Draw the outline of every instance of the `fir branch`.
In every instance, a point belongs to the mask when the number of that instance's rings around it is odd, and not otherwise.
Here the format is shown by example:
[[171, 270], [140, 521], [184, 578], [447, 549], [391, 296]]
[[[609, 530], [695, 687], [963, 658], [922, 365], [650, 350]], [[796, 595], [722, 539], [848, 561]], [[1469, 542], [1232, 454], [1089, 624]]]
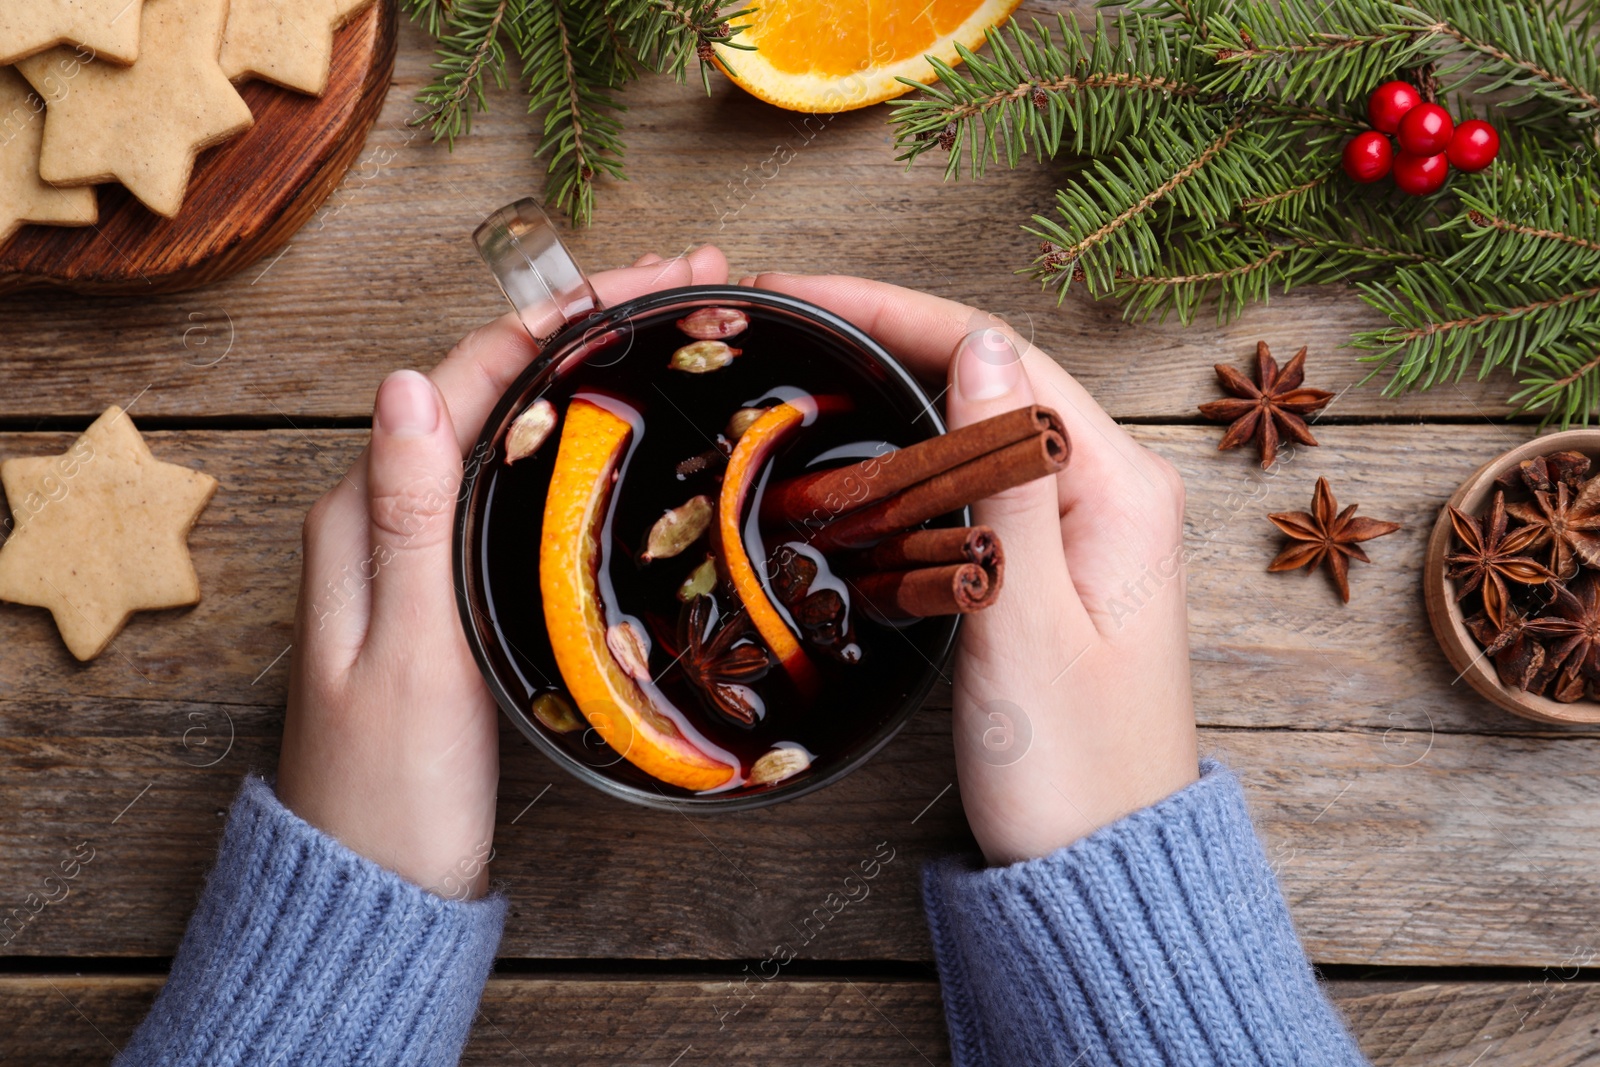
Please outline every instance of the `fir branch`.
[[1274, 282], [1272, 272], [1284, 270], [1278, 261], [1304, 253], [1305, 243], [1273, 244], [1265, 238], [1233, 235], [1228, 241], [1208, 248], [1200, 240], [1171, 255], [1170, 273], [1131, 274], [1118, 270], [1115, 294], [1125, 302], [1124, 317], [1137, 322], [1174, 312], [1185, 326], [1192, 322], [1198, 308], [1214, 301], [1219, 321], [1232, 317], [1253, 299], [1266, 299]]
[[436, 0], [421, 0], [412, 10], [426, 14], [430, 29], [440, 33], [440, 61], [432, 65], [442, 75], [418, 95], [424, 110], [410, 121], [410, 125], [430, 127], [435, 141], [443, 139], [453, 148], [454, 139], [470, 131], [473, 112], [486, 110], [485, 83], [491, 81], [502, 87], [506, 84], [505, 53], [500, 34], [512, 0], [457, 0], [449, 6]]
[[1442, 267], [1473, 281], [1530, 277], [1555, 285], [1569, 278], [1579, 283], [1600, 281], [1600, 207], [1591, 198], [1594, 187], [1586, 173], [1570, 174], [1527, 162], [1528, 153], [1512, 145], [1509, 158], [1498, 162], [1490, 172], [1462, 183], [1459, 210], [1438, 228], [1455, 242], [1455, 249]]
[[[987, 58], [964, 53], [965, 70], [939, 69], [940, 83], [896, 107], [897, 145], [907, 161], [938, 145], [948, 151], [947, 177], [967, 160], [976, 176], [987, 161], [1074, 152], [1092, 157], [1067, 172], [1051, 215], [1035, 215], [1024, 229], [1044, 241], [1029, 271], [1061, 292], [1081, 281], [1094, 296], [1118, 296], [1131, 318], [1174, 313], [1186, 323], [1208, 302], [1224, 317], [1299, 285], [1348, 282], [1391, 321], [1386, 328], [1358, 333], [1353, 341], [1393, 393], [1508, 366], [1522, 384], [1515, 401], [1566, 421], [1588, 417], [1600, 402], [1600, 58], [1596, 0], [1241, 0], [1132, 0], [1114, 24], [1099, 18], [1091, 30], [1060, 19], [1060, 44], [1041, 26], [993, 33]], [[1348, 138], [1364, 128], [1366, 95], [1376, 83], [1400, 74], [1432, 93], [1494, 93], [1501, 158], [1483, 175], [1456, 174], [1445, 190], [1428, 197], [1402, 197], [1390, 187], [1358, 187], [1339, 172], [1338, 156]], [[1121, 66], [1117, 40], [1136, 42]]]
[[593, 207], [593, 180], [597, 174], [622, 177], [620, 123], [614, 115], [621, 109], [611, 93], [605, 72], [615, 69], [615, 59], [606, 50], [609, 43], [602, 9], [585, 11], [573, 0], [530, 0], [523, 17], [514, 24], [513, 38], [522, 59], [530, 97], [528, 111], [544, 113], [543, 132], [534, 156], [549, 156], [546, 186], [547, 199], [582, 225], [591, 220]]
[[1468, 330], [1560, 308], [1576, 302], [1592, 300], [1600, 296], [1600, 285], [1522, 304], [1517, 306], [1499, 308], [1476, 315], [1446, 320], [1435, 320], [1406, 329], [1392, 329], [1385, 332], [1385, 337], [1392, 343], [1405, 344], [1412, 341], [1425, 340], [1439, 334], [1454, 330]]
[[422, 23], [430, 35], [438, 36], [457, 0], [406, 0], [406, 8], [411, 18]]
[[[1045, 241], [1034, 272], [1046, 283], [1059, 279], [1061, 296], [1079, 274], [1096, 294], [1112, 290], [1118, 268], [1129, 274], [1139, 273], [1143, 264], [1159, 261], [1159, 248], [1148, 213], [1171, 199], [1182, 214], [1207, 221], [1230, 214], [1239, 197], [1231, 192], [1241, 176], [1222, 174], [1214, 182], [1206, 168], [1238, 137], [1253, 113], [1243, 109], [1219, 130], [1206, 128], [1213, 122], [1207, 114], [1171, 123], [1153, 136], [1149, 155], [1119, 148], [1110, 162], [1098, 160], [1073, 183], [1058, 193], [1056, 209], [1061, 221], [1035, 215], [1029, 231]], [[1197, 187], [1191, 184], [1202, 173], [1208, 178]]]
[[1600, 252], [1600, 242], [1556, 230], [1540, 229], [1512, 222], [1498, 217], [1487, 215], [1473, 208], [1467, 212], [1467, 217], [1473, 226], [1483, 229], [1491, 229], [1510, 234], [1560, 242], [1585, 250]]
[[[619, 30], [641, 62], [654, 72], [670, 74], [681, 83], [685, 79], [689, 60], [698, 57], [703, 85], [708, 94], [711, 89], [710, 73], [715, 63], [713, 45], [740, 50], [753, 50], [754, 46], [735, 40], [749, 26], [734, 21], [753, 13], [754, 7], [723, 12], [714, 0], [605, 0]], [[733, 69], [724, 51], [721, 58], [724, 66]]]
[[[1578, 0], [1532, 5], [1511, 0], [1415, 0], [1419, 10], [1437, 20], [1424, 28], [1433, 35], [1435, 43], [1446, 41], [1454, 44], [1437, 50], [1441, 78], [1460, 69], [1464, 81], [1471, 77], [1491, 79], [1476, 90], [1485, 93], [1514, 85], [1593, 116], [1600, 116], [1600, 56], [1596, 55], [1594, 36], [1595, 12], [1591, 0]], [[1458, 59], [1453, 65], [1445, 64], [1450, 52], [1461, 48], [1476, 57], [1476, 61]]]
[[1334, 176], [1333, 172], [1328, 172], [1289, 188], [1269, 193], [1245, 198], [1240, 204], [1241, 210], [1246, 211], [1269, 209], [1286, 201], [1299, 199], [1325, 186]]
[[1307, 0], [1239, 0], [1209, 19], [1210, 33], [1203, 47], [1218, 61], [1207, 87], [1256, 95], [1279, 91], [1288, 97], [1316, 99], [1343, 85], [1358, 83], [1367, 91], [1386, 77], [1427, 57], [1432, 34], [1426, 28], [1408, 23], [1406, 9], [1388, 0], [1328, 0], [1313, 7]]
[[1519, 412], [1545, 411], [1547, 423], [1558, 419], [1564, 429], [1576, 421], [1587, 425], [1600, 403], [1600, 324], [1589, 323], [1574, 327], [1571, 338], [1554, 344], [1530, 357], [1531, 369], [1520, 380], [1523, 389], [1509, 398], [1511, 403], [1520, 405]]
[[547, 157], [546, 198], [576, 221], [586, 224], [592, 217], [595, 179], [603, 176], [623, 178], [620, 105], [615, 92], [646, 68], [684, 78], [689, 59], [699, 56], [702, 76], [709, 92], [713, 42], [726, 48], [748, 50], [754, 47], [733, 39], [745, 28], [732, 22], [753, 9], [723, 11], [711, 0], [405, 0], [411, 16], [439, 39], [438, 77], [418, 95], [421, 111], [413, 123], [431, 128], [435, 140], [453, 141], [470, 131], [473, 114], [487, 109], [487, 85], [507, 85], [507, 46], [518, 56], [531, 112], [542, 113], [542, 129], [535, 156]]
[[1059, 44], [1049, 28], [1035, 19], [1032, 34], [1016, 26], [988, 30], [989, 57], [980, 56], [958, 44], [956, 49], [965, 69], [959, 71], [936, 57], [927, 57], [939, 80], [933, 87], [907, 82], [924, 91], [919, 97], [892, 102], [898, 158], [909, 163], [936, 145], [949, 152], [946, 175], [955, 176], [965, 158], [974, 177], [982, 175], [986, 161], [1004, 159], [1013, 168], [1026, 153], [1049, 159], [1065, 148], [1077, 154], [1105, 152], [1124, 137], [1137, 136], [1174, 105], [1198, 95], [1196, 62], [1204, 58], [1191, 51], [1182, 59], [1157, 20], [1124, 16], [1112, 24], [1099, 14], [1088, 31], [1064, 14], [1058, 16]]
[[1364, 300], [1393, 320], [1388, 328], [1356, 333], [1351, 345], [1373, 353], [1362, 360], [1376, 364], [1373, 373], [1393, 368], [1385, 393], [1391, 395], [1462, 377], [1476, 360], [1480, 380], [1503, 363], [1515, 373], [1524, 358], [1564, 343], [1572, 329], [1600, 317], [1600, 284], [1548, 285], [1539, 281], [1473, 280], [1449, 275], [1437, 262], [1399, 270], [1392, 282], [1361, 283]]
[[1512, 86], [1581, 114], [1600, 115], [1600, 63], [1593, 46], [1594, 12], [1589, 0], [1530, 5], [1519, 0], [1414, 0], [1415, 7], [1386, 0], [1331, 0], [1314, 8], [1305, 0], [1240, 0], [1210, 20], [1211, 31], [1204, 46], [1218, 62], [1207, 87], [1256, 94], [1277, 90], [1291, 96], [1330, 95], [1342, 90], [1358, 95], [1411, 66], [1434, 62], [1447, 93], [1475, 80], [1475, 92], [1492, 92]]

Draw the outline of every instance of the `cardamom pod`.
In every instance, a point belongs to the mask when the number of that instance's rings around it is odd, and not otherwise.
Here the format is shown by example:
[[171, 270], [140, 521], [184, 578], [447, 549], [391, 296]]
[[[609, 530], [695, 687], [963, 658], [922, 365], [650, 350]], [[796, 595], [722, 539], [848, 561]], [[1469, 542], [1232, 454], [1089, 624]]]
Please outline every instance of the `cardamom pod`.
[[681, 347], [674, 352], [670, 362], [672, 368], [689, 373], [704, 374], [727, 366], [743, 351], [718, 340], [700, 340]]
[[675, 557], [695, 543], [709, 528], [714, 508], [709, 496], [702, 494], [694, 497], [678, 507], [666, 511], [653, 525], [647, 536], [645, 549], [641, 556], [643, 562]]
[[799, 746], [773, 748], [754, 762], [747, 784], [760, 785], [774, 784], [792, 777], [808, 769], [812, 763], [812, 755]]
[[553, 431], [558, 421], [556, 410], [548, 400], [542, 398], [535, 401], [516, 417], [506, 434], [506, 453], [505, 460], [508, 465], [529, 457], [536, 453]]

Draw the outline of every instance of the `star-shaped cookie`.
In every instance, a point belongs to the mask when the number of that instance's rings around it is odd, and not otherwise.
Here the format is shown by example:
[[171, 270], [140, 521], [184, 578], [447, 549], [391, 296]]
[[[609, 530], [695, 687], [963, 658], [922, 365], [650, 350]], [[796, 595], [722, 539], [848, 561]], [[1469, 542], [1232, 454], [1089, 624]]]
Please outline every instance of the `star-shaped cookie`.
[[78, 62], [72, 75], [73, 53], [58, 49], [23, 60], [17, 68], [48, 102], [39, 176], [56, 185], [83, 185], [118, 180], [152, 211], [171, 218], [181, 206], [197, 152], [251, 126], [251, 111], [217, 64], [229, 0], [145, 0], [142, 19], [142, 59], [125, 69], [100, 62]]
[[132, 64], [139, 55], [141, 0], [0, 0], [0, 65], [8, 65], [59, 44], [80, 45], [82, 50], [115, 63]]
[[41, 142], [45, 119], [43, 104], [31, 91], [26, 81], [9, 68], [0, 68], [0, 246], [26, 222], [76, 226], [89, 225], [97, 220], [96, 194], [92, 188], [59, 189], [41, 180], [38, 173]]
[[156, 459], [125, 412], [113, 405], [62, 456], [10, 459], [0, 463], [0, 477], [13, 515], [13, 532], [0, 549], [0, 600], [49, 608], [69, 650], [81, 661], [94, 659], [109, 645], [134, 612], [194, 605], [200, 598], [199, 582], [187, 549], [187, 535], [216, 490], [217, 481], [206, 474]]
[[226, 75], [235, 81], [254, 76], [298, 92], [320, 96], [326, 87], [330, 72], [334, 32], [354, 10], [349, 0], [232, 0], [219, 61]]

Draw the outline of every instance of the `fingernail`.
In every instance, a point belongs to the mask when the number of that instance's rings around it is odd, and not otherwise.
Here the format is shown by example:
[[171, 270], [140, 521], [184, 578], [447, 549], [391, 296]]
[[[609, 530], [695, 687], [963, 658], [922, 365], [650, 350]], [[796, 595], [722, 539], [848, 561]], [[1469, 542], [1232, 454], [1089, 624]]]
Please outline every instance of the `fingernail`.
[[421, 437], [432, 433], [439, 425], [439, 409], [436, 391], [428, 379], [414, 370], [401, 370], [393, 373], [386, 378], [379, 390], [375, 411], [375, 425], [388, 435], [403, 438]]
[[739, 279], [737, 284], [742, 287], [750, 287], [755, 285], [758, 276], [754, 275], [748, 275]]
[[963, 339], [957, 350], [955, 374], [957, 388], [962, 398], [968, 401], [986, 401], [1003, 397], [1017, 387], [1022, 373], [1020, 355], [1006, 334], [998, 329], [985, 329], [972, 332]]

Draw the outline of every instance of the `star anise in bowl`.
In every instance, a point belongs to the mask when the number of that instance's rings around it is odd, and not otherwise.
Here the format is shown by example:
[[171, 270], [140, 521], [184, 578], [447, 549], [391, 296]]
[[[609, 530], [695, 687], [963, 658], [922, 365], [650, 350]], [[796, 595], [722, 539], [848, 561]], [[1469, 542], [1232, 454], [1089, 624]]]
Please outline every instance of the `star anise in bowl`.
[[1532, 441], [1483, 468], [1458, 490], [1443, 510], [1428, 549], [1425, 576], [1428, 610], [1437, 636], [1456, 670], [1493, 702], [1518, 714], [1548, 722], [1600, 722], [1600, 473], [1592, 473], [1592, 457], [1600, 454], [1600, 431], [1574, 431]]

